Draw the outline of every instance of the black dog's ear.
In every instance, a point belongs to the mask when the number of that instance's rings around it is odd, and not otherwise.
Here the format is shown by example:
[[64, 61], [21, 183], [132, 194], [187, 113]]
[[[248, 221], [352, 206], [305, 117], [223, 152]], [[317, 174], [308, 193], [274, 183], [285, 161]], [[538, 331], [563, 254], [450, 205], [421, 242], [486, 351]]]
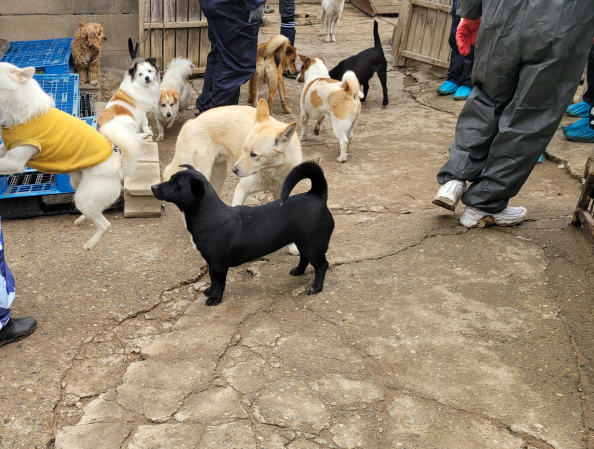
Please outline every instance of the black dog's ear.
[[205, 190], [204, 184], [202, 179], [198, 177], [193, 177], [191, 183], [191, 190], [193, 194], [196, 198], [200, 198], [205, 195], [204, 194]]
[[137, 57], [138, 43], [135, 50], [133, 44], [131, 37], [128, 40], [128, 46], [129, 52], [131, 59], [135, 59]]
[[147, 58], [146, 61], [153, 65], [158, 72], [159, 70], [159, 66], [157, 60], [154, 58]]
[[129, 75], [133, 78], [134, 78], [136, 71], [137, 67], [137, 63], [133, 63], [135, 64], [130, 68], [128, 70]]
[[182, 164], [178, 166], [181, 168], [186, 168], [190, 170], [194, 170], [195, 172], [195, 168], [192, 165], [188, 164]]

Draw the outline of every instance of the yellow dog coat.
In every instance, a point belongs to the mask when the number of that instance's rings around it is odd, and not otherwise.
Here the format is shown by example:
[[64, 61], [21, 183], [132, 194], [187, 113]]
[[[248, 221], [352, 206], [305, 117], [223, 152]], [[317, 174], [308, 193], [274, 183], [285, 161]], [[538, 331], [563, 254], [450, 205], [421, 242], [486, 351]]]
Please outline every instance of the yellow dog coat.
[[81, 120], [52, 107], [48, 113], [38, 117], [29, 122], [8, 128], [2, 127], [0, 131], [4, 146], [8, 151], [22, 145], [31, 145], [36, 147], [40, 150], [34, 157], [27, 162], [27, 166], [42, 172], [60, 174], [94, 167], [109, 159], [113, 153], [112, 145], [96, 130]]

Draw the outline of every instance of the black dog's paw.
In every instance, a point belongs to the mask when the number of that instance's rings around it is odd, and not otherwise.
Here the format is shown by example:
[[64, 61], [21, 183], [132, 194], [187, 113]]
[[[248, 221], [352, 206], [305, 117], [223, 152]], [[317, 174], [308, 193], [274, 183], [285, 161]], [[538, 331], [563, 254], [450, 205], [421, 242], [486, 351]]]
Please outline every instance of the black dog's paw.
[[362, 97], [364, 98], [360, 99], [361, 102], [365, 102], [366, 101], [366, 97]]
[[304, 272], [304, 270], [301, 270], [297, 267], [295, 267], [291, 269], [289, 274], [293, 276], [299, 276], [303, 274]]
[[212, 289], [213, 291], [212, 287], [208, 287], [207, 289], [203, 291], [203, 294], [208, 297], [212, 294]]
[[221, 298], [210, 297], [206, 300], [205, 305], [208, 306], [215, 306], [220, 304], [221, 300]]
[[382, 102], [382, 106], [385, 107], [389, 104], [389, 103], [388, 99], [386, 99]]
[[322, 288], [319, 288], [312, 285], [309, 289], [308, 288], [307, 295], [309, 295], [316, 294], [322, 291]]

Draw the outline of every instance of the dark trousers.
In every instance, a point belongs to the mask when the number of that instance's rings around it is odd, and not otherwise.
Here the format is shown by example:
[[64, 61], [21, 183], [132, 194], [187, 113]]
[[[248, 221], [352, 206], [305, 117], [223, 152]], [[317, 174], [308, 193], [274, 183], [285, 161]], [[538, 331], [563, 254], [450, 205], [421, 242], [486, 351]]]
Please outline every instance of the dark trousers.
[[456, 40], [456, 32], [461, 19], [461, 17], [455, 14], [457, 3], [455, 0], [452, 11], [452, 24], [448, 42], [451, 48], [451, 57], [447, 81], [452, 81], [460, 85], [472, 86], [471, 82], [473, 62], [474, 60], [474, 46], [471, 46], [471, 50], [469, 54], [465, 56], [459, 52]]
[[280, 34], [286, 36], [289, 40], [291, 45], [294, 46], [295, 36], [296, 33], [295, 28], [295, 0], [279, 0], [279, 10], [281, 18], [281, 27]]

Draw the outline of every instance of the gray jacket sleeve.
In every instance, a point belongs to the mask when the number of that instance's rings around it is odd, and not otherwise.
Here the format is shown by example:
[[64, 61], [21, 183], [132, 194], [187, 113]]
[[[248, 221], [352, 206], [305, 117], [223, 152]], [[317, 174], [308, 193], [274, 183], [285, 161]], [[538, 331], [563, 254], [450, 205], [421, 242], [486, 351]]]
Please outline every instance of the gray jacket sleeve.
[[482, 0], [459, 0], [458, 5], [457, 11], [457, 15], [463, 18], [472, 19], [477, 19], [482, 16]]

